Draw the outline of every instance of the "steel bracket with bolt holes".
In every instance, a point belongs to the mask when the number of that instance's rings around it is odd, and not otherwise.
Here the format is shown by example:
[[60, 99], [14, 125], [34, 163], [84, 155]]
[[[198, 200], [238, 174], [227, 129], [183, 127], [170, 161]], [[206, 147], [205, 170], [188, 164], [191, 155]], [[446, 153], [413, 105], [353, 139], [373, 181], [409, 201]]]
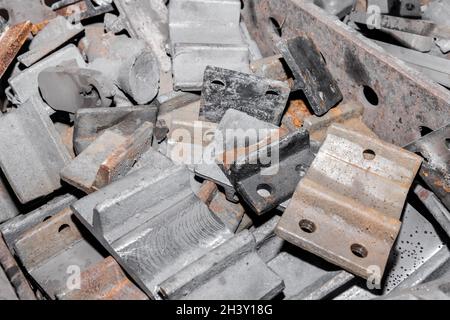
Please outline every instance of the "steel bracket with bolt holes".
[[339, 125], [333, 125], [329, 130], [325, 141], [306, 175], [300, 182], [276, 230], [277, 234], [284, 239], [308, 251], [312, 252], [352, 273], [368, 279], [372, 267], [376, 266], [382, 275], [385, 268], [391, 248], [395, 241], [401, 225], [400, 218], [407, 194], [421, 163], [421, 158], [414, 154], [369, 136], [361, 134]]
[[228, 109], [234, 109], [243, 112], [260, 120], [271, 123], [275, 125], [279, 125], [289, 97], [290, 91], [289, 85], [284, 82], [262, 78], [256, 76], [216, 67], [208, 66], [205, 71], [200, 112], [200, 117], [208, 121], [219, 123]]

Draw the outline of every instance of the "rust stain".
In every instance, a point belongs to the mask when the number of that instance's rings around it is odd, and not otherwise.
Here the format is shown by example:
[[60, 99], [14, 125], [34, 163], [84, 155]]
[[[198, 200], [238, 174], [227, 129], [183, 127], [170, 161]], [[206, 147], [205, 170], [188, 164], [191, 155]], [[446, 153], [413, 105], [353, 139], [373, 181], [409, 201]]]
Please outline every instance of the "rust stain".
[[33, 24], [31, 31], [32, 34], [35, 35], [37, 34], [47, 26], [50, 21], [49, 20], [45, 20], [41, 22], [36, 24]]
[[437, 179], [434, 181], [434, 185], [438, 187], [443, 189], [446, 193], [450, 193], [450, 185], [445, 182], [446, 181], [439, 179]]
[[218, 190], [217, 186], [214, 182], [210, 181], [205, 181], [201, 187], [197, 194], [197, 197], [206, 204], [209, 205], [211, 202], [214, 196]]
[[284, 117], [282, 127], [290, 129], [294, 129], [294, 128], [298, 129], [302, 127], [306, 118], [312, 115], [307, 106], [305, 102], [301, 99], [296, 99], [290, 101], [286, 114]]
[[81, 277], [82, 281], [81, 290], [77, 290], [71, 291], [64, 295], [64, 299], [73, 300], [148, 300], [147, 296], [129, 280], [116, 261], [111, 257], [107, 257], [102, 261], [88, 269], [82, 272]]
[[20, 50], [27, 39], [32, 29], [33, 25], [30, 21], [28, 21], [8, 28], [0, 37], [0, 78], [2, 77]]

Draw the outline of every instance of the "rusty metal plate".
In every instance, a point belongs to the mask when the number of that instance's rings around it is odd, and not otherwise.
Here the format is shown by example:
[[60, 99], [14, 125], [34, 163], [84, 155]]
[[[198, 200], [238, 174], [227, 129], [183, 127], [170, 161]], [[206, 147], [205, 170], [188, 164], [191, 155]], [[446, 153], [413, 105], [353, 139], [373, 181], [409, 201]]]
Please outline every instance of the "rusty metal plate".
[[32, 29], [32, 24], [28, 21], [11, 27], [6, 29], [0, 36], [0, 78], [2, 77], [17, 54], [29, 36]]
[[275, 44], [283, 38], [296, 37], [302, 32], [312, 39], [324, 57], [328, 68], [336, 80], [344, 96], [344, 101], [358, 101], [365, 106], [364, 122], [382, 139], [400, 146], [403, 146], [421, 137], [420, 128], [424, 126], [435, 130], [450, 122], [450, 93], [418, 72], [406, 66], [399, 60], [388, 54], [368, 39], [350, 28], [336, 18], [326, 14], [314, 4], [299, 0], [249, 0], [244, 3], [243, 16], [250, 33], [258, 44], [264, 56], [270, 56], [276, 53]]
[[280, 222], [277, 227], [277, 234], [284, 239], [333, 263], [363, 278], [369, 277], [372, 269], [376, 268], [382, 274], [384, 270], [392, 247], [400, 229], [400, 218], [407, 194], [421, 163], [420, 157], [404, 150], [371, 137], [352, 131], [341, 125], [334, 125], [329, 129], [327, 138], [305, 177], [301, 181]]

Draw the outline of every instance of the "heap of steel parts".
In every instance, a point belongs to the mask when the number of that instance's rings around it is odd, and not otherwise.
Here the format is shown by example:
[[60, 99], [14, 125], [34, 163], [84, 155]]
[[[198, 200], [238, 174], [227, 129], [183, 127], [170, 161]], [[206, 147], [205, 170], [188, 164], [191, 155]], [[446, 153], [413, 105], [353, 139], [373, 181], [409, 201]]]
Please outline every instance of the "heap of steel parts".
[[0, 0], [0, 300], [199, 300], [450, 299], [450, 92], [450, 2], [438, 0], [273, 0]]

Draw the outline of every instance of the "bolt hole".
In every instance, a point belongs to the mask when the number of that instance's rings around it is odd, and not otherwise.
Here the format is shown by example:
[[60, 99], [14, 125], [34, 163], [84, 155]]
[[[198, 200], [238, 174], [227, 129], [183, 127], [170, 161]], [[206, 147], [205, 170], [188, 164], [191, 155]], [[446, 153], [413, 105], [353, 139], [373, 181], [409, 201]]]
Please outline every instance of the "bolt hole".
[[49, 7], [52, 8], [53, 4], [54, 4], [60, 1], [61, 0], [44, 0], [44, 4]]
[[219, 80], [213, 80], [211, 83], [214, 85], [222, 87], [225, 87], [225, 83], [223, 81]]
[[280, 37], [282, 37], [282, 28], [280, 24], [275, 18], [271, 17], [270, 16], [269, 21], [270, 21], [274, 32]]
[[352, 245], [351, 246], [351, 250], [354, 255], [360, 258], [365, 258], [368, 256], [368, 252], [366, 248], [363, 246], [359, 244], [354, 244]]
[[299, 173], [301, 177], [305, 176], [306, 174], [306, 167], [305, 169], [304, 165], [300, 164], [295, 167], [295, 171]]
[[204, 136], [204, 140], [207, 142], [209, 142], [213, 141], [213, 140], [215, 136], [215, 132], [211, 130], [206, 132], [205, 132]]
[[406, 9], [409, 11], [413, 11], [415, 9], [415, 5], [412, 3], [407, 3], [406, 5]]
[[371, 87], [367, 86], [363, 86], [363, 92], [364, 96], [368, 103], [369, 103], [374, 106], [377, 106], [379, 103], [379, 99], [377, 94]]
[[4, 19], [5, 23], [7, 23], [8, 22], [10, 18], [9, 13], [6, 9], [2, 8], [0, 10], [0, 17]]
[[420, 126], [419, 128], [421, 136], [423, 137], [433, 132], [434, 131], [430, 128], [425, 126]]
[[47, 221], [52, 218], [52, 216], [48, 216], [46, 217], [42, 220], [43, 222]]
[[279, 93], [276, 91], [273, 90], [269, 90], [264, 94], [269, 97], [274, 97], [279, 96]]
[[300, 225], [301, 230], [307, 233], [314, 233], [316, 230], [316, 226], [312, 221], [305, 219], [304, 219], [299, 222], [299, 227]]
[[241, 10], [244, 9], [244, 0], [240, 0], [241, 6]]
[[58, 230], [59, 233], [63, 232], [63, 231], [71, 229], [69, 228], [71, 227], [67, 224], [64, 224], [60, 226]]
[[376, 153], [372, 150], [368, 149], [363, 152], [363, 156], [365, 160], [374, 160], [376, 156]]
[[266, 184], [260, 184], [259, 186], [258, 184], [257, 191], [258, 195], [264, 198], [267, 198], [271, 196], [273, 192], [273, 188], [270, 185]]
[[450, 138], [446, 138], [448, 139], [445, 139], [445, 144], [446, 148], [450, 151]]

